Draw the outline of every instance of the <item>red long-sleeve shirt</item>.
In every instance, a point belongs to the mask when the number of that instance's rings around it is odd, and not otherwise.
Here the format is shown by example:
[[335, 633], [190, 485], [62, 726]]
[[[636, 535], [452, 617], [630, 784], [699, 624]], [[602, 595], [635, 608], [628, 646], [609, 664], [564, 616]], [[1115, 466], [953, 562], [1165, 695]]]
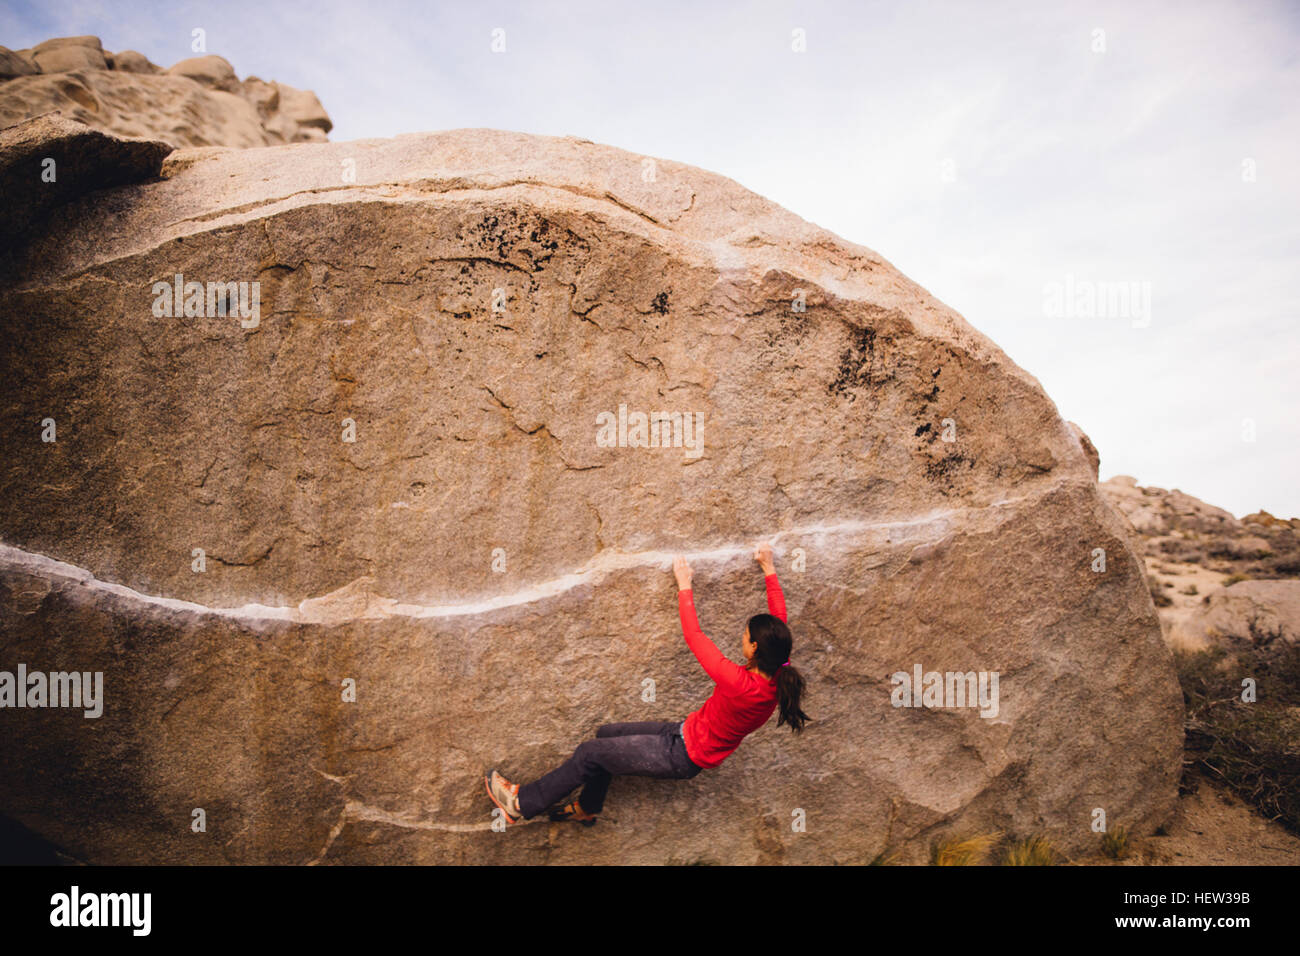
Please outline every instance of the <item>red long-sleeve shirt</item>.
[[[686, 643], [717, 687], [702, 708], [687, 716], [683, 729], [684, 741], [689, 758], [701, 768], [715, 768], [737, 748], [744, 737], [765, 724], [777, 706], [776, 678], [764, 679], [727, 659], [699, 628], [692, 590], [679, 591], [679, 613]], [[765, 575], [769, 613], [786, 622], [786, 609], [783, 595], [776, 574]]]

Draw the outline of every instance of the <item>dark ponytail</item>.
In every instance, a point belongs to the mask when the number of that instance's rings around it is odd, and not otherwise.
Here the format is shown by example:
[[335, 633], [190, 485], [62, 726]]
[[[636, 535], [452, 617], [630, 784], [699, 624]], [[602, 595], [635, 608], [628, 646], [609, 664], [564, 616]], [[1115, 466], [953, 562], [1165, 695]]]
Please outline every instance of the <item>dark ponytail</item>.
[[747, 624], [751, 642], [757, 645], [752, 661], [761, 672], [774, 675], [777, 687], [779, 712], [778, 727], [788, 723], [795, 733], [799, 733], [810, 718], [803, 712], [800, 706], [805, 690], [804, 678], [789, 661], [793, 643], [792, 635], [786, 623], [773, 615], [764, 613], [751, 617]]

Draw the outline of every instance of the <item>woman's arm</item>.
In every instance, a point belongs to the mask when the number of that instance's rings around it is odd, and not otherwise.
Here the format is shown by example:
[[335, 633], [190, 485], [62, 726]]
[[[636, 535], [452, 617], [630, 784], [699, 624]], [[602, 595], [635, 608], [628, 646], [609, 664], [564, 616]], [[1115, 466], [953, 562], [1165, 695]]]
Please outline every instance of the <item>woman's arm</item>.
[[787, 623], [787, 613], [783, 594], [775, 570], [772, 548], [768, 543], [760, 543], [755, 549], [755, 557], [764, 573], [769, 613]]
[[674, 561], [673, 569], [678, 585], [679, 613], [684, 637], [687, 644], [709, 677], [722, 687], [732, 689], [739, 687], [744, 674], [743, 668], [728, 660], [702, 631], [699, 626], [693, 599], [692, 582], [693, 572], [684, 557], [678, 556]]

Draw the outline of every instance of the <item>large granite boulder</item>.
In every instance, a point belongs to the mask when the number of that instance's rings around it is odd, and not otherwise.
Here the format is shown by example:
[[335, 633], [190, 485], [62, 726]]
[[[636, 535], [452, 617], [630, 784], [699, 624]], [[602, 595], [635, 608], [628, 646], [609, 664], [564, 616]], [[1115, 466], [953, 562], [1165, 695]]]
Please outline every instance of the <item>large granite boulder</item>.
[[1253, 645], [1269, 645], [1276, 641], [1288, 646], [1300, 643], [1300, 579], [1242, 581], [1213, 591], [1204, 597], [1197, 613], [1182, 623], [1181, 643], [1193, 646], [1206, 646], [1234, 640], [1248, 642]]
[[239, 80], [231, 64], [222, 57], [214, 55], [204, 55], [183, 60], [175, 64], [166, 71], [170, 74], [187, 77], [206, 87], [231, 93], [239, 92], [240, 85]]
[[82, 70], [107, 70], [106, 57], [99, 38], [91, 36], [77, 36], [79, 37], [56, 38], [45, 41], [32, 48], [31, 55], [42, 73], [52, 73]]
[[5, 80], [20, 76], [37, 74], [41, 71], [30, 54], [20, 51], [14, 51], [0, 45], [0, 80]]
[[[1139, 833], [1161, 824], [1174, 804], [1181, 759], [1182, 700], [1146, 585], [1120, 519], [1099, 493], [1091, 454], [1029, 373], [873, 251], [846, 242], [715, 174], [578, 140], [467, 129], [384, 140], [172, 153], [158, 178], [74, 198], [10, 258], [0, 290], [0, 441], [0, 670], [103, 672], [102, 715], [62, 707], [0, 711], [9, 731], [0, 758], [0, 809], [79, 859], [99, 863], [253, 862], [308, 863], [868, 862], [886, 847], [915, 862], [939, 836], [988, 830], [1046, 834], [1067, 850], [1095, 845], [1094, 810]], [[703, 627], [734, 658], [746, 617], [764, 608], [752, 544], [773, 538], [814, 723], [799, 738], [770, 722], [723, 764], [687, 782], [620, 778], [595, 829], [540, 823], [495, 831], [481, 777], [489, 765], [525, 781], [549, 769], [605, 721], [684, 718], [712, 688], [681, 639], [669, 562], [674, 551], [692, 554]], [[895, 676], [915, 671], [1000, 676], [990, 706], [901, 707]]]
[[137, 51], [128, 50], [109, 55], [108, 62], [110, 69], [124, 72], [144, 74], [157, 74], [163, 72], [161, 68], [148, 59], [145, 55]]

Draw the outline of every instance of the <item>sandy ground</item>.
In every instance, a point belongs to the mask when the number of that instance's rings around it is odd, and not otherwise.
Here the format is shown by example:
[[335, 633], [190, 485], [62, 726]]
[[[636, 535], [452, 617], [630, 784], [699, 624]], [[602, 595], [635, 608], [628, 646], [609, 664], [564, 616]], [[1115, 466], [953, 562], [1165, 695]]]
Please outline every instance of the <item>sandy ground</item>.
[[1300, 839], [1278, 824], [1264, 819], [1248, 805], [1218, 785], [1202, 778], [1196, 793], [1181, 795], [1165, 836], [1151, 836], [1134, 841], [1131, 855], [1120, 861], [1110, 860], [1099, 853], [1095, 858], [1075, 859], [1074, 863], [1082, 865], [1205, 865], [1300, 866]]
[[1203, 638], [1189, 638], [1186, 630], [1182, 625], [1199, 610], [1207, 594], [1220, 588], [1229, 576], [1194, 564], [1175, 562], [1160, 558], [1147, 557], [1145, 561], [1148, 573], [1162, 583], [1169, 582], [1174, 587], [1162, 589], [1164, 594], [1173, 602], [1171, 606], [1158, 608], [1158, 613], [1166, 641], [1172, 649], [1202, 650], [1208, 645]]

